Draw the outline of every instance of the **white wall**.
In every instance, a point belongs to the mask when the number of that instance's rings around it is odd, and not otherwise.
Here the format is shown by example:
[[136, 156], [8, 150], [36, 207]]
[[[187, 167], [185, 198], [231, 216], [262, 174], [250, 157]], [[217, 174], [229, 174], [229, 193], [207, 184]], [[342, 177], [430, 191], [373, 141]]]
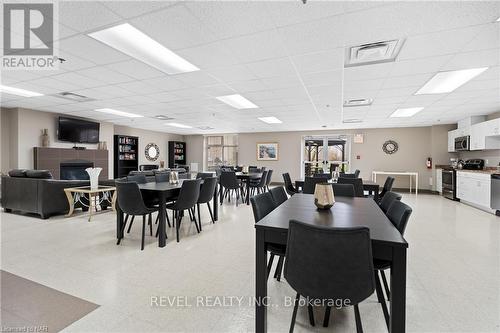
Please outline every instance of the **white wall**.
[[193, 163], [198, 163], [199, 170], [203, 170], [204, 164], [204, 136], [200, 135], [189, 135], [185, 137], [187, 153], [186, 155], [188, 164]]
[[[149, 131], [135, 128], [120, 126], [114, 126], [114, 135], [122, 135], [139, 136], [139, 150], [138, 154], [139, 158], [139, 165], [144, 164], [155, 164], [159, 165], [161, 161], [165, 161], [165, 167], [169, 166], [168, 165], [168, 141], [184, 141], [184, 136], [180, 135], [161, 132]], [[158, 159], [154, 162], [148, 161], [145, 156], [145, 146], [150, 143], [154, 143], [158, 145], [160, 149], [160, 155]], [[189, 153], [189, 145], [187, 148]]]

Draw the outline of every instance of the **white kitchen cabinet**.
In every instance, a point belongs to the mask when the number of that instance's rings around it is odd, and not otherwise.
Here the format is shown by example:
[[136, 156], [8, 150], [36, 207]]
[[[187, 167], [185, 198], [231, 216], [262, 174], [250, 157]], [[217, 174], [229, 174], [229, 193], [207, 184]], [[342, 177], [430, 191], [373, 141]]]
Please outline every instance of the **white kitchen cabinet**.
[[472, 125], [471, 127], [470, 144], [470, 150], [500, 149], [500, 118]]
[[437, 170], [436, 168], [436, 191], [441, 194], [442, 192], [442, 169], [438, 168]]
[[458, 128], [457, 130], [453, 130], [448, 132], [448, 152], [455, 152], [455, 138], [459, 136], [458, 133]]
[[490, 174], [482, 173], [478, 173], [458, 171], [457, 174], [457, 197], [460, 199], [482, 207], [488, 208], [490, 207], [491, 179]]
[[470, 150], [484, 150], [485, 148], [485, 133], [486, 123], [478, 123], [480, 124], [476, 124], [471, 127], [470, 144]]
[[485, 125], [484, 130], [485, 131], [484, 134], [486, 136], [500, 136], [500, 118], [497, 118], [481, 123]]

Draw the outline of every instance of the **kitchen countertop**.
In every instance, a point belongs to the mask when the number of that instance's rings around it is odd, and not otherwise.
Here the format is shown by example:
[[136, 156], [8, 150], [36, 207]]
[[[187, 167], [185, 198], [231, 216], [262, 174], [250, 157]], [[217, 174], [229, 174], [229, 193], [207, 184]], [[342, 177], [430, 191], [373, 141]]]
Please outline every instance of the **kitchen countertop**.
[[[465, 172], [477, 173], [494, 174], [499, 174], [500, 172], [496, 167], [486, 167], [485, 169], [481, 170], [472, 170], [460, 169], [456, 169], [456, 171]], [[449, 165], [436, 165], [435, 168], [438, 169], [449, 169], [452, 167]]]

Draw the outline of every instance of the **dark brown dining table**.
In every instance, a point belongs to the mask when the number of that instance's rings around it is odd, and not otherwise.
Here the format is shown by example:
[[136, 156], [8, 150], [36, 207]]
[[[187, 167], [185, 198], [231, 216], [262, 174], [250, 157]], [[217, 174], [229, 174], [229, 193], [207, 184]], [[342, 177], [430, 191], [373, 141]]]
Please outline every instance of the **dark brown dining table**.
[[[370, 194], [368, 195], [373, 195], [374, 201], [378, 201], [380, 186], [380, 185], [370, 180], [363, 180], [363, 190], [368, 192]], [[304, 179], [300, 179], [295, 181], [295, 185], [297, 189], [302, 189], [304, 185]], [[333, 183], [331, 180], [328, 181]]]
[[[250, 179], [259, 179], [262, 177], [262, 173], [253, 173], [235, 172], [237, 179], [243, 180], [245, 183], [245, 190], [246, 194], [244, 199], [246, 204], [249, 205], [250, 191], [249, 192], [250, 186], [249, 188], [250, 183]], [[220, 193], [220, 202], [222, 205], [223, 201], [223, 190], [221, 190]]]
[[310, 194], [299, 194], [294, 195], [255, 224], [256, 234], [256, 298], [255, 302], [256, 318], [256, 332], [263, 333], [267, 331], [267, 304], [269, 304], [267, 289], [267, 243], [286, 245], [289, 223], [291, 219], [297, 220], [314, 225], [332, 227], [344, 227], [367, 226], [370, 230], [373, 258], [386, 260], [391, 263], [390, 296], [390, 333], [404, 333], [406, 318], [406, 263], [408, 243], [381, 210], [373, 199], [356, 197], [336, 197], [336, 201], [331, 209], [324, 211], [318, 210], [314, 204], [314, 196]]
[[[168, 182], [150, 182], [142, 184], [138, 184], [140, 191], [151, 192], [156, 194], [159, 200], [159, 213], [158, 236], [158, 246], [163, 248], [166, 244], [166, 204], [169, 199], [173, 199], [177, 197], [181, 189], [183, 180], [182, 179], [176, 184], [171, 184]], [[123, 212], [119, 206], [118, 202], [116, 202], [117, 224], [117, 239], [123, 238], [123, 230], [124, 216]], [[214, 222], [218, 220], [217, 188], [217, 186], [216, 187], [214, 193], [212, 205], [213, 205]]]

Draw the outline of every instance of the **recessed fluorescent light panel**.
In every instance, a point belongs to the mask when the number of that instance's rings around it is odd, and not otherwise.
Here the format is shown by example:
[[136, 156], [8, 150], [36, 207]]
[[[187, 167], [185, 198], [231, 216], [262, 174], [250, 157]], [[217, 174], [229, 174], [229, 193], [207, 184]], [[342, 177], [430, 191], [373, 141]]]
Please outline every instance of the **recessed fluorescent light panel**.
[[117, 110], [108, 108], [102, 108], [100, 109], [95, 109], [95, 111], [103, 113], [113, 114], [114, 115], [132, 118], [137, 118], [144, 117], [141, 115], [135, 114]]
[[361, 123], [364, 121], [360, 119], [345, 119], [344, 118], [343, 123]]
[[89, 36], [130, 56], [168, 74], [176, 74], [196, 71], [200, 69], [187, 61], [148, 36], [128, 23], [126, 23], [88, 34]]
[[191, 126], [178, 123], [167, 123], [164, 125], [180, 128], [186, 128], [184, 129], [192, 128]]
[[488, 67], [483, 67], [481, 68], [476, 68], [461, 70], [440, 72], [435, 75], [421, 88], [414, 95], [425, 94], [433, 94], [448, 93], [453, 91], [464, 84], [488, 69]]
[[282, 121], [275, 117], [260, 117], [258, 119], [266, 123], [271, 124], [277, 124], [282, 123]]
[[230, 95], [215, 97], [219, 100], [235, 108], [240, 109], [244, 109], [257, 108], [259, 107], [244, 97], [238, 94], [233, 94], [235, 95]]
[[0, 92], [8, 94], [20, 96], [25, 97], [34, 97], [43, 96], [43, 94], [31, 91], [18, 88], [11, 87], [3, 85], [0, 85]]
[[392, 113], [390, 117], [411, 117], [418, 113], [419, 112], [425, 108], [421, 107], [415, 107], [413, 108], [401, 108]]

